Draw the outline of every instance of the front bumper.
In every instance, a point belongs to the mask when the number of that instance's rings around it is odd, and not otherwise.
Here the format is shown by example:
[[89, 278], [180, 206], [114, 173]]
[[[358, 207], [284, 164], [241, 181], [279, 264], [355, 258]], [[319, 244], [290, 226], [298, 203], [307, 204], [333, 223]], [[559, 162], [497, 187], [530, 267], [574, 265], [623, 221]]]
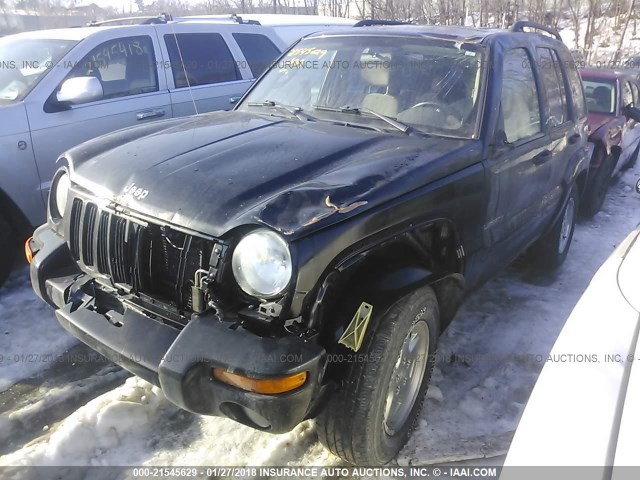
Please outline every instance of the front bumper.
[[[209, 313], [193, 317], [181, 331], [151, 318], [121, 301], [118, 297], [98, 290], [92, 279], [78, 270], [63, 240], [44, 225], [34, 233], [34, 243], [39, 249], [31, 264], [31, 281], [37, 294], [56, 309], [56, 316], [63, 327], [87, 345], [133, 373], [161, 387], [166, 397], [177, 406], [194, 413], [227, 417], [256, 428], [276, 433], [289, 431], [308, 416], [320, 395], [326, 356], [324, 349], [318, 345], [292, 336], [277, 338], [260, 337], [224, 319], [223, 314]], [[307, 381], [302, 387], [284, 394], [270, 395], [248, 392], [215, 380], [211, 374], [214, 367], [253, 378], [276, 378], [307, 371]]]

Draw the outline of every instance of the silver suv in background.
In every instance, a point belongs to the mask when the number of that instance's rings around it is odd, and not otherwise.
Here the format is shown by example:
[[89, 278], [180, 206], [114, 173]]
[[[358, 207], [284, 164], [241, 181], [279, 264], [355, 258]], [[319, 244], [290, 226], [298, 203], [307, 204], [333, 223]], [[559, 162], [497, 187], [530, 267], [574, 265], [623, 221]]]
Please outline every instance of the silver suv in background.
[[59, 154], [73, 146], [106, 133], [156, 120], [229, 108], [261, 73], [276, 59], [287, 45], [272, 29], [252, 22], [203, 20], [174, 21], [158, 18], [145, 24], [129, 25], [105, 25], [31, 32], [0, 38], [0, 286], [6, 280], [13, 264], [14, 248], [27, 234], [31, 227], [44, 222], [49, 188]]

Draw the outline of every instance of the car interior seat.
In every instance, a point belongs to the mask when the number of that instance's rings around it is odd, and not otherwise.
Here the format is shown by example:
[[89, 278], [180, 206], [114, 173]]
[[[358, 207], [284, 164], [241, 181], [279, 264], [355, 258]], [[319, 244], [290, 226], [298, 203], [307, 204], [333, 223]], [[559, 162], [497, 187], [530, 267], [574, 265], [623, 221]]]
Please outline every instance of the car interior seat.
[[611, 90], [604, 86], [597, 86], [593, 91], [591, 96], [594, 99], [599, 110], [605, 112], [611, 112]]
[[522, 96], [510, 88], [503, 89], [501, 108], [504, 122], [504, 129], [508, 142], [513, 142], [517, 140], [531, 135], [533, 127], [529, 113], [529, 109], [525, 100]]
[[128, 85], [128, 93], [142, 93], [152, 91], [155, 82], [152, 78], [152, 71], [149, 64], [146, 60], [146, 56], [128, 56], [126, 63], [126, 77]]
[[368, 62], [367, 67], [363, 68], [361, 72], [364, 79], [369, 85], [369, 91], [362, 100], [361, 108], [366, 108], [387, 116], [396, 117], [398, 112], [398, 101], [395, 96], [389, 94], [389, 82], [391, 70], [390, 61], [380, 59], [374, 56], [373, 60], [365, 60]]

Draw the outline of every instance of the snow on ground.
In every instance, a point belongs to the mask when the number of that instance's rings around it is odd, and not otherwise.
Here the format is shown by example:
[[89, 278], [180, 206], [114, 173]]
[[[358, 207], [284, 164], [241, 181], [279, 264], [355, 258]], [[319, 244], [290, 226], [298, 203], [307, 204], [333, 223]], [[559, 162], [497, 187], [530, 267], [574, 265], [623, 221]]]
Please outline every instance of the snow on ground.
[[56, 321], [53, 310], [36, 296], [30, 286], [28, 269], [24, 268], [10, 278], [8, 282], [0, 291], [0, 391], [4, 391], [19, 379], [27, 377], [51, 365], [59, 354], [69, 347], [77, 343]]
[[[438, 363], [418, 427], [397, 460], [399, 464], [421, 465], [495, 457], [501, 462], [538, 374], [562, 326], [594, 273], [619, 243], [640, 221], [640, 197], [632, 190], [640, 171], [639, 165], [634, 172], [628, 172], [612, 189], [600, 214], [578, 226], [567, 262], [559, 272], [550, 276], [534, 274], [521, 260], [471, 295], [441, 339]], [[48, 426], [39, 438], [16, 448], [0, 459], [0, 465], [337, 465], [341, 462], [318, 444], [313, 420], [305, 422], [289, 433], [275, 436], [257, 431], [222, 418], [200, 417], [180, 410], [167, 401], [160, 389], [132, 376], [123, 384], [81, 405], [60, 421]], [[25, 281], [13, 279], [9, 293], [2, 293], [2, 306], [13, 305], [12, 313], [19, 313], [17, 305], [30, 295]], [[31, 328], [17, 333], [13, 348], [41, 348], [42, 343]], [[50, 400], [31, 407], [22, 407], [13, 413], [28, 421], [25, 410], [45, 411]], [[60, 333], [44, 320], [38, 327], [38, 333], [51, 329], [53, 339]], [[57, 326], [50, 313], [41, 315]], [[54, 389], [47, 393], [54, 397], [62, 393]], [[20, 323], [11, 321], [11, 329], [17, 329]], [[18, 471], [15, 478], [24, 478], [24, 471]]]

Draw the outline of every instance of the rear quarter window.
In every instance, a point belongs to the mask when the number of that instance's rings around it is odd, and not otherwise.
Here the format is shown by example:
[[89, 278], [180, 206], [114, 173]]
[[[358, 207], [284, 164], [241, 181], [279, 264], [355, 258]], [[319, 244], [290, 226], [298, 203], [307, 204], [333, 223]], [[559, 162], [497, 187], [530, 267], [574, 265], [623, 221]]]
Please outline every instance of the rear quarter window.
[[546, 93], [547, 100], [549, 111], [549, 121], [552, 126], [559, 125], [565, 122], [568, 118], [568, 113], [566, 107], [566, 99], [564, 85], [564, 81], [553, 51], [548, 48], [537, 48], [538, 60], [538, 67]]
[[259, 34], [239, 33], [234, 33], [233, 38], [238, 44], [249, 66], [254, 77], [258, 77], [278, 58], [281, 53], [277, 47], [273, 44], [269, 38], [264, 35]]
[[586, 107], [582, 82], [578, 69], [574, 60], [566, 48], [558, 50], [561, 62], [566, 72], [569, 85], [569, 91], [571, 95], [572, 112], [575, 120], [582, 119], [587, 116], [587, 107]]

